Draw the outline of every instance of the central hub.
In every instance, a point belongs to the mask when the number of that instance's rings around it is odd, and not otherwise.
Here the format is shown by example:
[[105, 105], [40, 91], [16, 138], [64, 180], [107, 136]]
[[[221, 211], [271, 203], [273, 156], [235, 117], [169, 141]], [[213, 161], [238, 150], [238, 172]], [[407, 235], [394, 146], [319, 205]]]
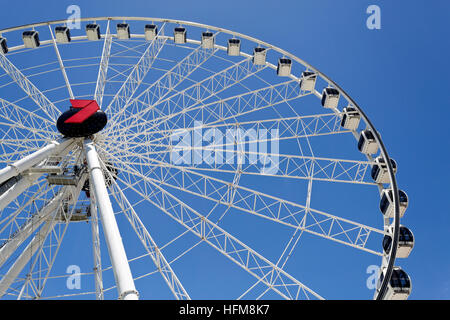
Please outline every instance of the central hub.
[[70, 101], [72, 105], [69, 110], [65, 111], [57, 120], [57, 128], [60, 133], [67, 137], [88, 137], [102, 130], [107, 125], [107, 116], [99, 107], [95, 100], [75, 100], [71, 99]]

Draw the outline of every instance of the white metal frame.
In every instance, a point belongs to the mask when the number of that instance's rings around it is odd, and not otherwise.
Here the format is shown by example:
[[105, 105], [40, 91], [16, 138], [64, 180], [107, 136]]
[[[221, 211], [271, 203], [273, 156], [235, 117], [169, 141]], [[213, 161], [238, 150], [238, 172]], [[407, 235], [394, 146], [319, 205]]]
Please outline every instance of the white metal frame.
[[[317, 157], [313, 155], [280, 155], [281, 174], [273, 177], [305, 179], [309, 181], [306, 206], [302, 206], [253, 190], [239, 186], [239, 177], [258, 174], [251, 165], [216, 165], [209, 169], [201, 168], [195, 165], [181, 168], [166, 163], [167, 151], [156, 150], [155, 147], [170, 147], [167, 142], [169, 135], [181, 123], [192, 125], [193, 116], [208, 110], [209, 114], [203, 118], [204, 128], [231, 128], [236, 125], [235, 117], [287, 103], [311, 94], [321, 98], [320, 91], [303, 92], [298, 85], [299, 79], [292, 73], [284, 83], [273, 84], [267, 83], [266, 87], [222, 99], [220, 93], [252, 77], [258, 77], [265, 68], [277, 69], [269, 60], [262, 66], [253, 65], [251, 55], [241, 51], [243, 60], [179, 91], [177, 87], [219, 50], [226, 51], [226, 46], [215, 43], [213, 50], [201, 49], [201, 41], [188, 39], [187, 44], [197, 45], [196, 49], [176, 64], [155, 82], [136, 95], [145, 78], [170, 37], [163, 34], [164, 24], [176, 24], [210, 30], [228, 35], [251, 42], [290, 59], [316, 74], [329, 86], [336, 88], [347, 102], [358, 111], [366, 125], [373, 132], [383, 158], [390, 159], [378, 133], [360, 107], [334, 82], [318, 70], [290, 53], [262, 41], [225, 29], [184, 21], [153, 18], [127, 17], [99, 17], [96, 21], [107, 20], [107, 25], [94, 96], [101, 107], [107, 81], [114, 81], [114, 76], [107, 78], [108, 70], [115, 69], [110, 63], [111, 51], [114, 35], [110, 34], [109, 25], [111, 21], [135, 20], [162, 23], [163, 27], [149, 44], [105, 109], [115, 111], [111, 119], [117, 126], [108, 128], [100, 135], [113, 138], [119, 143], [105, 146], [100, 139], [87, 140], [77, 146], [84, 149], [93, 193], [91, 200], [92, 241], [94, 250], [94, 269], [97, 300], [104, 297], [98, 228], [96, 216], [97, 208], [102, 222], [119, 293], [120, 299], [138, 299], [137, 293], [114, 216], [101, 165], [102, 157], [106, 156], [120, 164], [120, 168], [126, 177], [119, 179], [133, 190], [228, 257], [230, 253], [219, 245], [209, 242], [208, 234], [217, 232], [240, 245], [250, 254], [257, 253], [169, 193], [164, 187], [170, 187], [241, 210], [280, 223], [294, 227], [294, 235], [275, 266], [262, 256], [255, 255], [271, 265], [272, 271], [259, 278], [257, 282], [263, 282], [286, 298], [295, 298], [312, 296], [321, 297], [300, 283], [296, 294], [274, 288], [274, 284], [283, 272], [282, 268], [288, 259], [283, 256], [291, 253], [304, 231], [378, 255], [383, 255], [366, 247], [369, 235], [386, 233], [381, 230], [335, 216], [312, 208], [310, 203], [313, 181], [322, 181], [377, 185], [365, 179], [367, 171], [374, 162], [370, 156], [364, 161]], [[33, 134], [40, 134], [35, 143], [45, 142], [49, 144], [0, 170], [0, 183], [20, 174], [26, 174], [14, 187], [0, 197], [0, 209], [5, 208], [39, 179], [46, 169], [39, 169], [48, 158], [74, 148], [75, 142], [70, 140], [50, 141], [42, 127]], [[283, 135], [280, 139], [297, 139], [317, 136], [350, 132], [357, 138], [357, 131], [344, 130], [339, 125], [341, 114], [337, 107], [330, 114], [241, 122], [238, 126], [254, 129], [279, 128]], [[154, 261], [177, 299], [190, 298], [124, 194], [116, 183], [116, 199]], [[60, 111], [46, 96], [4, 54], [0, 53], [0, 66], [23, 91], [53, 122]], [[382, 299], [395, 262], [400, 218], [397, 182], [390, 161], [386, 161], [391, 187], [394, 191], [395, 217], [384, 221], [385, 229], [389, 226], [393, 229], [393, 243], [391, 252], [382, 258], [382, 266], [387, 267], [386, 276], [375, 298]], [[53, 35], [52, 27], [65, 21], [52, 21], [25, 26], [0, 30], [2, 34], [31, 27], [48, 26], [52, 39], [41, 41], [41, 47], [52, 43], [70, 97], [75, 98], [64, 63]], [[178, 203], [184, 211], [193, 213], [196, 217], [189, 221], [171, 211], [172, 207], [162, 206], [157, 197]], [[0, 254], [6, 251], [5, 261], [18, 245], [35, 231], [24, 226], [21, 233], [17, 235], [22, 240], [13, 246], [11, 242], [0, 250]], [[264, 214], [257, 210], [259, 200], [268, 210], [272, 205], [296, 207], [285, 216], [267, 210]], [[48, 220], [32, 241], [42, 245], [43, 235], [52, 233], [55, 223]], [[208, 171], [236, 173], [232, 184], [207, 175]], [[134, 142], [143, 149], [135, 163], [123, 161], [133, 155], [127, 149]], [[17, 274], [17, 268], [0, 282], [3, 294]], [[146, 174], [136, 171], [133, 166], [142, 164], [146, 160], [155, 167]], [[139, 177], [148, 189], [144, 192], [126, 178], [133, 176]], [[0, 99], [3, 105], [22, 112], [16, 103]], [[252, 199], [253, 206], [236, 205], [241, 199]], [[32, 125], [19, 121], [18, 129], [34, 129]], [[213, 190], [195, 188], [199, 184], [214, 185]], [[141, 120], [152, 114], [152, 121], [143, 126]], [[359, 231], [355, 239], [348, 236], [356, 227]], [[72, 42], [83, 41], [86, 36], [72, 37]], [[130, 108], [141, 110], [131, 115], [124, 112]], [[10, 52], [23, 50], [24, 46], [10, 47]], [[5, 153], [5, 157], [17, 158], [18, 153]], [[139, 39], [145, 36], [132, 34], [130, 39]], [[243, 268], [252, 273], [252, 268], [244, 263]], [[25, 262], [19, 258], [16, 263], [22, 266]], [[37, 218], [41, 225], [46, 216]], [[249, 158], [251, 152], [240, 155]], [[325, 228], [331, 220], [333, 227]], [[91, 17], [80, 21], [93, 21]], [[180, 184], [174, 184], [176, 177]]]

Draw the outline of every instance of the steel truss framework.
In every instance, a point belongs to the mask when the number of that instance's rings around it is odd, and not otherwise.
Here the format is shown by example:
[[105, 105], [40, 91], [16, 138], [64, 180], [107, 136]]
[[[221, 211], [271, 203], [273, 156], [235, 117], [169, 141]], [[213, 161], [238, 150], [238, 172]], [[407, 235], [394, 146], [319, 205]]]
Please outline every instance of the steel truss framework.
[[[380, 136], [359, 106], [339, 86], [318, 70], [286, 51], [240, 33], [190, 22], [153, 18], [102, 17], [81, 20], [83, 24], [96, 21], [104, 31], [99, 41], [89, 41], [83, 32], [74, 30], [70, 44], [58, 43], [53, 29], [65, 21], [55, 21], [1, 30], [2, 36], [12, 38], [15, 32], [33, 28], [42, 33], [40, 49], [30, 50], [20, 44], [9, 48], [9, 54], [0, 53], [0, 86], [3, 92], [0, 101], [1, 162], [0, 179], [0, 296], [10, 299], [61, 298], [90, 295], [97, 299], [113, 298], [116, 289], [118, 299], [139, 299], [139, 282], [160, 275], [171, 296], [177, 299], [193, 299], [181, 262], [203, 244], [244, 270], [249, 286], [240, 288], [235, 297], [275, 297], [289, 299], [323, 299], [313, 280], [302, 278], [292, 257], [298, 248], [310, 244], [306, 236], [324, 241], [315, 245], [338, 245], [381, 260], [387, 274], [374, 298], [383, 299], [395, 260], [399, 228], [399, 202], [397, 185], [390, 161], [386, 161], [390, 182], [385, 185], [375, 183], [369, 175], [375, 159], [354, 151], [360, 130], [369, 129], [374, 133], [380, 156], [390, 159]], [[74, 239], [70, 229], [79, 230], [82, 221], [90, 223], [91, 271], [79, 275], [92, 280], [93, 285], [79, 292], [56, 292], [54, 281], [69, 281], [70, 275], [53, 272], [61, 269], [57, 259], [64, 249], [64, 238]], [[364, 213], [347, 215], [338, 204], [334, 212], [320, 207], [335, 187], [354, 191], [370, 189], [377, 192], [388, 186], [394, 190], [395, 218], [357, 219], [376, 211], [368, 205]], [[90, 138], [61, 138], [55, 129], [56, 120], [70, 99], [95, 99], [108, 116], [108, 126]], [[268, 257], [260, 244], [251, 242], [244, 231], [234, 235], [233, 226], [240, 216], [273, 226], [278, 258]], [[189, 32], [209, 30], [213, 32], [215, 45], [208, 49], [198, 40], [190, 38], [183, 44], [174, 44], [172, 32], [177, 25], [187, 26]], [[158, 25], [158, 35], [147, 42], [143, 33], [132, 33], [129, 40], [120, 40], [114, 32], [114, 23], [129, 22], [133, 32], [151, 21]], [[335, 87], [342, 97], [336, 109], [323, 109], [316, 98], [322, 98], [321, 87]], [[354, 131], [341, 127], [342, 107], [353, 106], [363, 121]], [[288, 57], [294, 64], [289, 77], [276, 77], [277, 58]], [[312, 71], [317, 77], [314, 90], [306, 91], [299, 85], [302, 71]], [[242, 50], [236, 58], [227, 55], [226, 40], [230, 38], [242, 39]], [[283, 183], [297, 183], [305, 194], [293, 198], [281, 192]], [[387, 255], [383, 253], [379, 241], [388, 231], [393, 226], [393, 247]], [[126, 250], [133, 233], [143, 253], [129, 259]], [[253, 47], [266, 47], [267, 59], [262, 66], [253, 62]], [[42, 54], [49, 62], [33, 66], [24, 63], [29, 54]], [[164, 227], [177, 226], [170, 232], [151, 222], [167, 218]], [[351, 145], [342, 148], [344, 155], [331, 152], [330, 145]], [[68, 55], [78, 46], [86, 46], [78, 58]], [[146, 266], [135, 273], [132, 265], [142, 262]], [[47, 77], [55, 78], [53, 86], [45, 85]], [[180, 137], [187, 137], [189, 144], [179, 145]], [[280, 230], [290, 237], [285, 242]], [[173, 161], [176, 154], [184, 161]]]

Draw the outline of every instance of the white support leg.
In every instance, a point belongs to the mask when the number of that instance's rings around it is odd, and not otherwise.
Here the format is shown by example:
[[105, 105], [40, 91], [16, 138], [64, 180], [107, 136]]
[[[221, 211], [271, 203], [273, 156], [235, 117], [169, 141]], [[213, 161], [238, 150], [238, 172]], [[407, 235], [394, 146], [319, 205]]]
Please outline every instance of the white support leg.
[[36, 214], [25, 224], [21, 228], [20, 232], [18, 233], [5, 244], [0, 250], [0, 268], [17, 249], [34, 231], [38, 229], [43, 222], [48, 219], [52, 212], [53, 212], [57, 209], [61, 202], [67, 194], [67, 188], [66, 190], [61, 191], [54, 197]]
[[[98, 224], [97, 205], [95, 199], [95, 195], [91, 193], [90, 198], [90, 205], [92, 237], [93, 250], [94, 266], [94, 273], [96, 293], [96, 300], [104, 300], [103, 287], [102, 272], [101, 255], [100, 248], [99, 229]], [[92, 189], [92, 184], [90, 184], [90, 188]]]
[[27, 189], [32, 186], [41, 175], [42, 174], [33, 174], [31, 175], [25, 175], [18, 181], [6, 191], [4, 193], [0, 194], [0, 211], [2, 210], [15, 199]]
[[13, 264], [8, 271], [0, 281], [0, 299], [4, 295], [13, 282], [17, 277], [26, 265], [41, 246], [44, 242], [48, 234], [49, 234], [57, 222], [53, 219], [49, 219], [46, 223], [38, 232], [32, 240], [23, 251]]
[[127, 300], [137, 300], [138, 296], [125, 251], [117, 224], [106, 186], [104, 176], [100, 164], [97, 152], [95, 147], [91, 140], [86, 139], [84, 143], [86, 158], [89, 170], [91, 184], [93, 187], [93, 191], [97, 204], [104, 232], [107, 245], [120, 299]]
[[70, 146], [74, 141], [71, 139], [62, 139], [58, 141], [53, 141], [49, 144], [41, 149], [11, 164], [0, 170], [0, 184], [11, 178], [19, 174], [37, 164], [43, 160], [56, 153], [58, 153]]

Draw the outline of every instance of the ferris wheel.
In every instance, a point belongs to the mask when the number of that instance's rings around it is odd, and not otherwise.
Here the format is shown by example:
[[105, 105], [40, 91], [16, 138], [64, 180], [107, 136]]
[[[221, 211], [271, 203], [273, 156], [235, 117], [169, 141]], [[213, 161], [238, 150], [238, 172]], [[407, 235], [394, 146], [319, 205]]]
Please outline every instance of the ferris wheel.
[[[0, 296], [4, 299], [61, 299], [65, 298], [122, 299], [301, 299], [346, 298], [406, 299], [411, 291], [411, 280], [403, 269], [395, 265], [396, 258], [407, 258], [414, 245], [414, 235], [399, 222], [408, 205], [408, 197], [396, 183], [397, 162], [390, 158], [377, 130], [356, 102], [343, 89], [317, 69], [288, 52], [260, 40], [233, 31], [192, 22], [140, 17], [81, 18], [81, 29], [69, 29], [63, 20], [39, 23], [0, 30]], [[366, 289], [365, 270], [368, 265], [379, 265], [379, 278], [373, 290]]]

